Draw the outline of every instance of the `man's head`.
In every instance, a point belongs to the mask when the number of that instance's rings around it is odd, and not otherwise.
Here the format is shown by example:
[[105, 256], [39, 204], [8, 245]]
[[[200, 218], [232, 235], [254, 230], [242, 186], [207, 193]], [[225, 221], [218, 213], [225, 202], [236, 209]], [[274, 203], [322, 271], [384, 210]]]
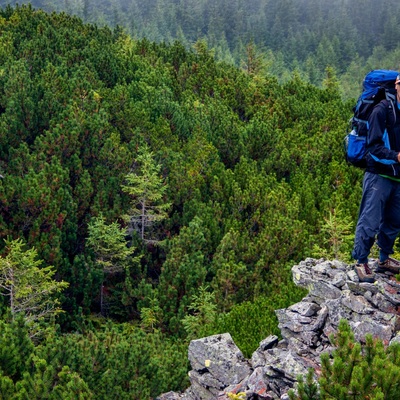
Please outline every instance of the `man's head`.
[[395, 82], [395, 87], [397, 94], [397, 102], [400, 103], [400, 74], [398, 75], [397, 76]]

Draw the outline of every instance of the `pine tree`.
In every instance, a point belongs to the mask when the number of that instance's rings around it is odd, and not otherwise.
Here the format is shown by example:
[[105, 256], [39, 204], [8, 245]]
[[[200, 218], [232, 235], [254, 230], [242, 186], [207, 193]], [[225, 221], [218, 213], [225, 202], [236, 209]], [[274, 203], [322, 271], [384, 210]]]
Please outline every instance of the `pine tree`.
[[[27, 369], [27, 361], [34, 351], [34, 345], [29, 336], [29, 332], [28, 327], [23, 315], [19, 313], [14, 319], [9, 322], [4, 321], [0, 321], [0, 371], [3, 376], [11, 379], [15, 382], [21, 379], [23, 374]], [[0, 397], [1, 398], [7, 398], [6, 396]]]
[[220, 294], [217, 299], [217, 303], [220, 309], [224, 312], [229, 311], [235, 303], [239, 302], [246, 296], [242, 293], [248, 290], [246, 285], [247, 275], [247, 269], [239, 254], [240, 234], [232, 228], [223, 238], [215, 252], [211, 266], [215, 276], [212, 281], [212, 285], [215, 291]]
[[59, 301], [55, 296], [68, 286], [68, 283], [62, 281], [58, 282], [53, 279], [55, 272], [53, 266], [41, 267], [43, 261], [37, 259], [37, 251], [33, 248], [25, 250], [23, 242], [21, 239], [12, 240], [7, 238], [6, 243], [6, 255], [0, 258], [0, 287], [3, 291], [2, 294], [8, 298], [11, 314], [14, 320], [19, 313], [25, 316], [26, 321], [30, 326], [33, 335], [38, 322], [62, 311], [59, 305]]
[[329, 212], [328, 216], [324, 218], [324, 223], [321, 228], [321, 234], [322, 243], [326, 245], [326, 249], [321, 248], [318, 244], [314, 244], [313, 252], [315, 256], [338, 259], [346, 261], [350, 261], [351, 256], [350, 251], [354, 239], [353, 226], [353, 221], [348, 217], [346, 217], [340, 207], [338, 207]]
[[134, 171], [126, 175], [126, 184], [122, 185], [122, 190], [130, 195], [131, 201], [131, 206], [129, 213], [126, 217], [130, 227], [130, 231], [136, 231], [144, 242], [149, 243], [157, 243], [158, 239], [149, 237], [151, 228], [168, 217], [167, 211], [170, 207], [170, 203], [166, 202], [164, 198], [164, 194], [167, 188], [160, 174], [161, 165], [155, 163], [152, 153], [146, 145], [140, 148], [135, 164]]
[[257, 48], [257, 47], [252, 40], [246, 47], [246, 55], [245, 60], [242, 67], [248, 74], [253, 75], [262, 74], [265, 70], [265, 65], [264, 56]]
[[121, 229], [116, 221], [108, 225], [102, 215], [100, 215], [92, 220], [88, 226], [88, 233], [87, 244], [94, 252], [96, 257], [96, 261], [102, 269], [103, 277], [100, 293], [100, 309], [102, 314], [105, 315], [104, 306], [105, 308], [104, 289], [104, 281], [109, 277], [118, 273], [126, 272], [126, 279], [129, 279], [129, 266], [139, 263], [139, 257], [132, 257], [136, 248], [127, 246], [125, 229]]
[[215, 297], [214, 293], [209, 292], [207, 286], [201, 286], [198, 291], [198, 294], [194, 294], [191, 299], [192, 301], [188, 307], [188, 310], [192, 313], [187, 315], [182, 319], [182, 323], [190, 340], [210, 335], [212, 332], [217, 316], [217, 308], [215, 302]]
[[366, 334], [365, 343], [355, 341], [354, 335], [347, 320], [340, 320], [337, 335], [331, 335], [330, 339], [335, 348], [331, 356], [327, 353], [321, 354], [321, 374], [316, 385], [312, 370], [308, 373], [306, 383], [301, 377], [297, 396], [292, 390], [289, 394], [291, 400], [328, 400], [332, 399], [349, 400], [357, 399], [392, 400], [397, 399], [400, 388], [400, 346], [397, 342], [385, 348], [381, 339], [373, 339], [372, 335]]
[[205, 284], [206, 273], [205, 258], [204, 250], [206, 245], [206, 241], [201, 219], [196, 216], [187, 227], [182, 228], [180, 234], [170, 241], [168, 245], [166, 260], [162, 267], [158, 289], [160, 307], [163, 309], [164, 322], [172, 333], [183, 333], [181, 320], [187, 315], [192, 296], [198, 293], [199, 288]]

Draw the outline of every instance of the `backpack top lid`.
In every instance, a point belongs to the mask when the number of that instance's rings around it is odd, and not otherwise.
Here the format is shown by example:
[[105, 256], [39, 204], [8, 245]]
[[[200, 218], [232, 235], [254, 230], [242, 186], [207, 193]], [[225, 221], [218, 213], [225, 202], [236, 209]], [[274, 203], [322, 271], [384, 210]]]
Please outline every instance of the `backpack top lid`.
[[394, 85], [397, 77], [400, 73], [398, 71], [388, 70], [371, 70], [365, 77], [363, 83], [363, 91], [361, 97], [363, 99], [369, 98], [377, 93], [378, 89], [382, 87], [393, 90], [394, 91], [395, 87]]

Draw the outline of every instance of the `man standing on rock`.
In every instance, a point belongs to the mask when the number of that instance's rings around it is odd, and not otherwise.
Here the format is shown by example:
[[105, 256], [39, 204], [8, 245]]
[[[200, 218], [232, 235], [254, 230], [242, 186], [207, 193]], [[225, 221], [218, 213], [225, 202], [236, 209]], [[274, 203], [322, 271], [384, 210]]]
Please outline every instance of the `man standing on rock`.
[[394, 83], [396, 91], [396, 99], [394, 103], [384, 99], [375, 106], [369, 118], [367, 165], [363, 181], [363, 191], [358, 220], [356, 228], [354, 248], [351, 256], [357, 261], [355, 269], [361, 282], [374, 282], [374, 275], [368, 263], [368, 256], [377, 236], [377, 243], [380, 250], [377, 272], [391, 271], [396, 273], [400, 272], [400, 262], [388, 256], [394, 252], [393, 247], [396, 238], [400, 231], [400, 75], [398, 75]]

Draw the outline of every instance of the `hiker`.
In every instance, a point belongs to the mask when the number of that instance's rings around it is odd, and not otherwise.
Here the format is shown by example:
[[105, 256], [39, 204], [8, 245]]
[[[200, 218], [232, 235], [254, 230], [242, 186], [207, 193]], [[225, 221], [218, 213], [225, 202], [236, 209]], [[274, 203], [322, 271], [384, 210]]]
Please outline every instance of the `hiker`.
[[368, 120], [369, 126], [367, 144], [366, 168], [363, 181], [363, 190], [355, 236], [354, 248], [352, 254], [357, 263], [355, 269], [361, 282], [374, 282], [374, 274], [368, 264], [368, 257], [376, 236], [379, 249], [379, 260], [377, 264], [377, 272], [391, 271], [396, 273], [400, 272], [400, 262], [389, 257], [394, 252], [393, 247], [396, 238], [400, 231], [400, 74], [394, 82], [396, 94], [394, 101], [383, 100], [375, 106]]

